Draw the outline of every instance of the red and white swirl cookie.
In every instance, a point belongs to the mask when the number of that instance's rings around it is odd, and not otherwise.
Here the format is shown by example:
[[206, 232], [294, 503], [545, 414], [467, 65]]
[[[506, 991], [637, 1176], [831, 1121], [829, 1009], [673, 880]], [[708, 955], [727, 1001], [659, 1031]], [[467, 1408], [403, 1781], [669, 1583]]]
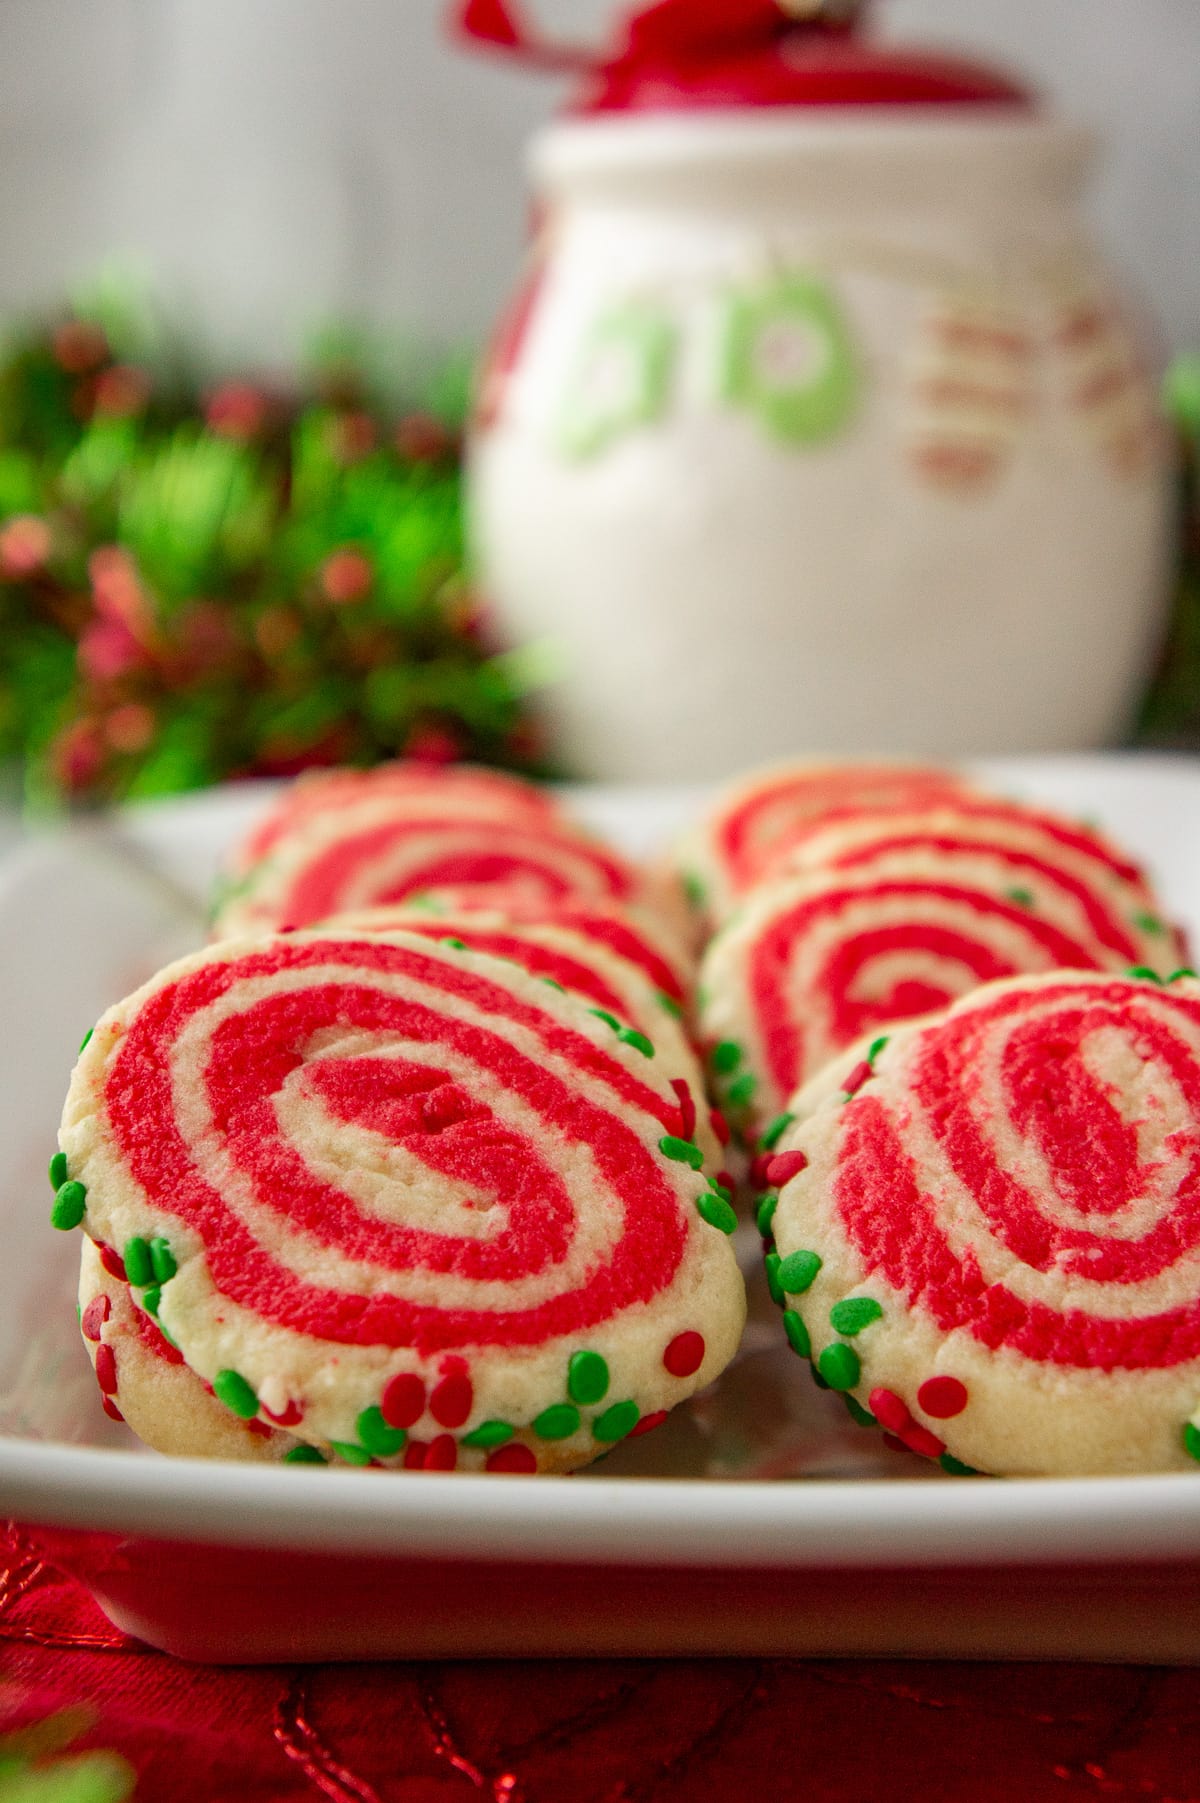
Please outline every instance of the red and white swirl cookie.
[[108, 1250], [108, 1265], [91, 1239], [83, 1238], [79, 1290], [80, 1325], [85, 1345], [92, 1362], [105, 1411], [114, 1419], [126, 1421], [133, 1431], [165, 1453], [182, 1456], [279, 1461], [302, 1444], [260, 1418], [245, 1420], [230, 1411], [184, 1362], [181, 1354], [163, 1334], [144, 1300], [149, 1295], [152, 1309], [159, 1299], [154, 1285], [135, 1291], [123, 1274], [122, 1262]]
[[854, 1040], [893, 1022], [933, 1011], [989, 980], [1062, 968], [1120, 969], [1141, 965], [1167, 976], [1186, 962], [1186, 946], [1138, 873], [1092, 833], [998, 804], [980, 806], [977, 818], [958, 812], [856, 821], [820, 829], [807, 841], [815, 868], [765, 881], [710, 947], [701, 970], [702, 1028], [716, 1059], [719, 1091], [760, 1121], [780, 1111], [791, 1094]]
[[239, 875], [268, 855], [277, 841], [293, 832], [304, 821], [368, 801], [388, 800], [410, 814], [430, 813], [445, 819], [463, 813], [478, 818], [543, 821], [561, 819], [561, 809], [550, 792], [517, 776], [485, 767], [469, 765], [436, 766], [416, 760], [396, 760], [367, 769], [339, 768], [305, 773], [285, 787], [231, 856], [231, 870]]
[[[102, 1018], [80, 1058], [62, 1118], [54, 1222], [82, 1227], [146, 1300], [190, 1369], [239, 1417], [281, 1428], [330, 1457], [444, 1469], [555, 1470], [584, 1464], [712, 1379], [734, 1355], [744, 1316], [744, 1293], [730, 1241], [734, 1211], [705, 1175], [687, 1076], [659, 1049], [617, 1031], [581, 1001], [498, 959], [414, 936], [295, 935], [220, 945], [172, 965]], [[156, 1424], [142, 1419], [139, 1430], [159, 1445]]]
[[833, 813], [862, 813], [952, 799], [972, 792], [964, 780], [944, 769], [887, 762], [831, 763], [812, 761], [774, 766], [737, 781], [723, 790], [699, 827], [681, 839], [671, 863], [694, 908], [713, 922], [721, 922], [800, 832]]
[[429, 891], [501, 885], [536, 903], [573, 896], [606, 901], [655, 903], [654, 891], [640, 872], [620, 855], [562, 821], [517, 820], [470, 814], [407, 813], [395, 798], [385, 794], [314, 815], [276, 838], [269, 854], [243, 874], [216, 913], [213, 935], [224, 938], [308, 926], [345, 912], [402, 902]]
[[569, 896], [553, 901], [535, 901], [500, 884], [476, 888], [435, 890], [421, 897], [418, 906], [431, 914], [483, 910], [499, 912], [511, 922], [555, 933], [562, 928], [609, 951], [640, 971], [658, 995], [686, 1017], [691, 1012], [697, 965], [689, 947], [656, 916], [639, 907]]
[[1001, 1474], [1109, 1473], [1185, 1469], [1200, 1454], [1200, 983], [1188, 976], [1168, 984], [1072, 972], [989, 985], [934, 1018], [898, 1028], [869, 1058], [864, 1042], [799, 1098], [766, 1173], [779, 1198], [765, 1204], [760, 1224], [773, 1239], [767, 1275], [793, 1348], [814, 1360], [819, 1375], [910, 1449], [946, 1464]]
[[1027, 804], [992, 796], [963, 794], [955, 798], [932, 798], [881, 807], [865, 812], [851, 808], [830, 811], [825, 817], [797, 827], [762, 863], [760, 881], [803, 870], [886, 870], [891, 859], [909, 860], [914, 853], [934, 858], [975, 856], [988, 861], [998, 884], [1005, 879], [1018, 901], [1031, 891], [1034, 906], [1040, 881], [1048, 877], [1061, 891], [1073, 882], [1081, 908], [1091, 909], [1093, 896], [1115, 915], [1125, 937], [1112, 940], [1117, 956], [1144, 938], [1166, 936], [1166, 924], [1157, 918], [1158, 903], [1144, 870], [1097, 828]]

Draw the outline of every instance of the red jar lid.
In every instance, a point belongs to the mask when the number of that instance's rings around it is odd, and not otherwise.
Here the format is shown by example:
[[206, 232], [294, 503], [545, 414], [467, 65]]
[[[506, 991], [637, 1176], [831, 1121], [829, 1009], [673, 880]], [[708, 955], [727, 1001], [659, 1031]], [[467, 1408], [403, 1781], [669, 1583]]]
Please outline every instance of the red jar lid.
[[1029, 107], [1033, 100], [1028, 90], [1009, 76], [984, 66], [922, 50], [883, 46], [859, 34], [860, 7], [851, 0], [658, 0], [627, 18], [617, 44], [608, 51], [587, 51], [542, 37], [521, 18], [512, 0], [461, 0], [453, 21], [459, 34], [540, 67], [577, 73], [582, 79], [566, 110], [573, 116], [756, 107], [941, 106]]

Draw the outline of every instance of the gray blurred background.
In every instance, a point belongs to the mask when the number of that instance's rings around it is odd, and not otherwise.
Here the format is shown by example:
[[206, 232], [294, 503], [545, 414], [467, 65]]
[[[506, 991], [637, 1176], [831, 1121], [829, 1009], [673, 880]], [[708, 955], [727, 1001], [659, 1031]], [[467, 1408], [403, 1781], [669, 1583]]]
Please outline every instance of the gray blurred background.
[[[115, 254], [151, 271], [218, 359], [277, 365], [319, 315], [356, 315], [400, 326], [429, 347], [473, 343], [484, 333], [510, 283], [524, 232], [523, 143], [557, 101], [557, 83], [451, 50], [441, 34], [441, 0], [0, 0], [0, 309], [50, 298]], [[968, 47], [1023, 70], [1072, 113], [1097, 123], [1110, 146], [1094, 199], [1094, 219], [1113, 257], [1152, 301], [1173, 346], [1200, 345], [1200, 0], [879, 0], [886, 35]], [[587, 35], [618, 10], [597, 0], [540, 0], [536, 13], [557, 30]]]

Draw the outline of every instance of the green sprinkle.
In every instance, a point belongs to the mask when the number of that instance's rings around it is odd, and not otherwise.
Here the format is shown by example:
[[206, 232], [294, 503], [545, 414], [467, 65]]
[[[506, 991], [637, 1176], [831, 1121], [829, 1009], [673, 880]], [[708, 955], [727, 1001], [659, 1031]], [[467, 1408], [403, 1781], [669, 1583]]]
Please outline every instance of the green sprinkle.
[[747, 1106], [752, 1102], [758, 1086], [756, 1077], [750, 1072], [744, 1072], [731, 1083], [725, 1092], [726, 1099], [731, 1107], [738, 1108]]
[[699, 910], [705, 907], [707, 900], [707, 892], [706, 885], [695, 872], [688, 871], [683, 874], [683, 884], [686, 897], [692, 907]]
[[843, 1393], [843, 1401], [851, 1417], [858, 1425], [866, 1427], [873, 1427], [878, 1425], [875, 1417], [865, 1408], [860, 1404], [854, 1396], [848, 1393]]
[[871, 1044], [867, 1054], [867, 1062], [873, 1064], [889, 1042], [889, 1035], [882, 1035]]
[[1133, 924], [1150, 935], [1161, 935], [1166, 930], [1163, 921], [1157, 916], [1149, 912], [1136, 913], [1132, 918]]
[[636, 1029], [627, 1027], [620, 1030], [617, 1036], [619, 1041], [629, 1045], [640, 1052], [646, 1057], [652, 1059], [655, 1055], [655, 1049], [653, 1044], [647, 1036]]
[[1034, 908], [1036, 896], [1030, 889], [1023, 887], [1012, 887], [1005, 891], [1006, 897], [1018, 905], [1028, 909]]
[[545, 984], [560, 993], [565, 994], [566, 992], [565, 986], [555, 979], [548, 976], [542, 976], [541, 981]]
[[[219, 1400], [234, 1413], [243, 1419], [252, 1419], [258, 1412], [258, 1398], [247, 1380], [233, 1369], [223, 1369], [217, 1373], [213, 1381], [213, 1390]], [[128, 1268], [128, 1254], [126, 1260]]]
[[139, 1288], [150, 1284], [154, 1278], [154, 1272], [149, 1242], [140, 1236], [134, 1236], [127, 1241], [123, 1250], [123, 1260], [129, 1284]]
[[141, 1298], [141, 1304], [145, 1311], [153, 1317], [157, 1318], [161, 1301], [161, 1287], [156, 1284], [144, 1289]]
[[951, 1475], [960, 1476], [982, 1476], [982, 1473], [959, 1460], [949, 1453], [942, 1453], [937, 1461], [943, 1471]]
[[505, 1444], [514, 1437], [515, 1429], [508, 1423], [498, 1420], [487, 1420], [462, 1438], [461, 1444], [466, 1447], [492, 1449]]
[[883, 1309], [880, 1303], [872, 1297], [846, 1298], [835, 1304], [830, 1313], [831, 1324], [837, 1333], [852, 1337], [883, 1316]]
[[610, 1012], [593, 1007], [589, 1012], [603, 1021], [619, 1034], [622, 1030], [622, 1022]]
[[452, 936], [445, 936], [440, 939], [439, 943], [452, 949], [464, 951], [468, 949], [466, 942], [460, 938]]
[[562, 1440], [571, 1436], [579, 1429], [581, 1418], [578, 1408], [569, 1403], [553, 1404], [533, 1420], [533, 1430], [540, 1438], [548, 1440]]
[[829, 1391], [831, 1386], [822, 1375], [815, 1364], [810, 1367], [810, 1375], [813, 1382], [814, 1386], [823, 1391]]
[[93, 1036], [94, 1028], [89, 1028], [81, 1040], [79, 1048], [79, 1054], [81, 1055], [88, 1045]]
[[1142, 966], [1130, 967], [1126, 974], [1132, 979], [1147, 981], [1162, 987], [1162, 979], [1157, 972], [1148, 967]]
[[659, 991], [656, 996], [659, 1005], [668, 1015], [681, 1022], [684, 1018], [684, 1011], [680, 1004], [671, 996], [665, 992]]
[[163, 1322], [156, 1316], [156, 1322], [159, 1332], [169, 1345], [179, 1350], [178, 1345], [173, 1336]]
[[82, 1183], [72, 1180], [62, 1184], [57, 1191], [51, 1210], [50, 1219], [53, 1227], [63, 1232], [78, 1227], [86, 1208], [86, 1189]]
[[823, 1262], [819, 1255], [810, 1250], [799, 1250], [787, 1256], [781, 1263], [778, 1274], [781, 1287], [787, 1294], [801, 1294], [808, 1290], [822, 1267]]
[[364, 1409], [357, 1418], [356, 1429], [360, 1442], [373, 1457], [390, 1457], [402, 1451], [407, 1443], [407, 1432], [402, 1428], [395, 1428], [388, 1424], [378, 1406], [373, 1405]]
[[710, 1056], [711, 1067], [717, 1075], [727, 1075], [733, 1072], [742, 1061], [742, 1048], [735, 1041], [725, 1040], [718, 1043], [713, 1049]]
[[659, 1139], [659, 1149], [669, 1159], [689, 1165], [693, 1170], [700, 1170], [704, 1162], [704, 1155], [700, 1147], [692, 1142], [675, 1136], [667, 1135]]
[[371, 1460], [371, 1454], [365, 1447], [352, 1443], [331, 1441], [331, 1448], [344, 1462], [353, 1466], [362, 1467], [368, 1465]]
[[613, 1405], [592, 1421], [592, 1431], [595, 1438], [601, 1442], [610, 1443], [618, 1441], [626, 1437], [638, 1423], [640, 1412], [636, 1404], [631, 1399]]
[[57, 1151], [50, 1160], [49, 1167], [49, 1179], [51, 1187], [57, 1192], [67, 1180], [69, 1174], [66, 1156], [63, 1152]]
[[811, 1358], [811, 1341], [807, 1327], [799, 1315], [793, 1310], [785, 1310], [782, 1317], [786, 1336], [793, 1351], [799, 1356], [806, 1359]]
[[1200, 1430], [1190, 1421], [1183, 1427], [1183, 1444], [1186, 1451], [1194, 1460], [1200, 1461]]
[[600, 1402], [608, 1391], [610, 1380], [609, 1368], [603, 1357], [592, 1350], [580, 1350], [571, 1355], [568, 1368], [568, 1393], [574, 1403], [590, 1405]]
[[778, 1205], [778, 1194], [772, 1193], [763, 1197], [758, 1206], [756, 1214], [756, 1224], [759, 1232], [765, 1239], [770, 1235], [774, 1218]]
[[858, 1356], [851, 1347], [840, 1343], [836, 1343], [825, 1348], [818, 1358], [819, 1372], [831, 1389], [841, 1392], [851, 1389], [861, 1378], [861, 1365]]
[[149, 1251], [154, 1280], [160, 1284], [168, 1281], [177, 1273], [177, 1263], [168, 1241], [163, 1236], [156, 1236], [149, 1241]]
[[761, 1137], [759, 1147], [760, 1151], [769, 1151], [773, 1150], [795, 1120], [794, 1114], [784, 1113], [775, 1118], [769, 1125]]
[[1182, 967], [1172, 973], [1168, 980], [1171, 983], [1184, 979], [1197, 979], [1197, 972], [1193, 969], [1189, 967]]
[[290, 1464], [305, 1464], [324, 1465], [328, 1462], [323, 1454], [316, 1447], [302, 1443], [294, 1446], [285, 1453], [282, 1462]]
[[709, 1224], [726, 1235], [732, 1235], [737, 1229], [737, 1215], [728, 1201], [713, 1189], [703, 1193], [697, 1200], [697, 1209], [702, 1218]]
[[778, 1253], [773, 1251], [766, 1254], [764, 1262], [768, 1290], [772, 1300], [779, 1307], [785, 1307], [786, 1298], [779, 1275], [782, 1261]]

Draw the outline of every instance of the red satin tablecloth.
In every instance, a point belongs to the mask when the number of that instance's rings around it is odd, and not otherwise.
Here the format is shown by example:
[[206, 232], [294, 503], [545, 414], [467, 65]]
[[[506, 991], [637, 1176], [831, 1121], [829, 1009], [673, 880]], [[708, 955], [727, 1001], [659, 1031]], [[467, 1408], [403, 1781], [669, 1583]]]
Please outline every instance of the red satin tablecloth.
[[663, 1803], [752, 1799], [754, 1803], [1024, 1803], [1029, 1800], [1200, 1803], [1200, 1672], [1157, 1668], [771, 1660], [535, 1662], [232, 1668], [192, 1667], [150, 1651], [112, 1628], [79, 1586], [44, 1563], [20, 1528], [0, 1531], [0, 1736], [65, 1708], [87, 1705], [95, 1723], [76, 1745], [116, 1749], [138, 1772], [137, 1803], [282, 1803], [323, 1797], [351, 1803]]

